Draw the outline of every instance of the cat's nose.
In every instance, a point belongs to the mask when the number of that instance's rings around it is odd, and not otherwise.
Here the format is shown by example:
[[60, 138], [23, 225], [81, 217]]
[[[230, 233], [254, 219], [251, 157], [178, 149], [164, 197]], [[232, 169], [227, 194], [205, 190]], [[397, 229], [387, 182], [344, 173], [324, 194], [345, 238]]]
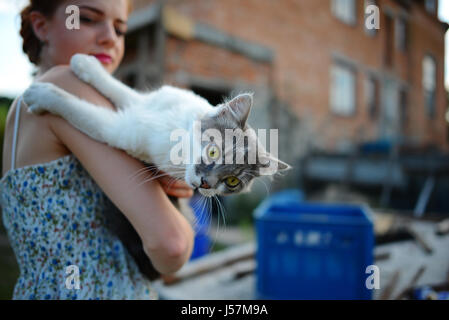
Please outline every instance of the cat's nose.
[[200, 188], [206, 189], [210, 189], [211, 188], [210, 186], [204, 178], [201, 178], [201, 183]]

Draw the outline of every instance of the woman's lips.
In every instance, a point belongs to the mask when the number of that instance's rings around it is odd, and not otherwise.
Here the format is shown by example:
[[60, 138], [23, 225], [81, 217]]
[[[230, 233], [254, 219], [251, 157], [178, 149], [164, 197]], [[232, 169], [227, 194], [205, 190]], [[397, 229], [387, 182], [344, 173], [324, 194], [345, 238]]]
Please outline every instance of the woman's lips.
[[108, 64], [112, 63], [112, 59], [109, 55], [103, 54], [97, 54], [95, 55], [94, 55], [99, 61], [103, 63]]

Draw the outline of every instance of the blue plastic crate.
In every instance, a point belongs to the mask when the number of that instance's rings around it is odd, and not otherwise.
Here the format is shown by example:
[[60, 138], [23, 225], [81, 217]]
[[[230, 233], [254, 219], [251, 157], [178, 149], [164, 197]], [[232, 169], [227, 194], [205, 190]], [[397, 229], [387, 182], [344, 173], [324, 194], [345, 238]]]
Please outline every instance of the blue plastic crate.
[[258, 248], [256, 256], [257, 262], [257, 290], [258, 298], [265, 299], [372, 299], [372, 292], [364, 285], [369, 274], [365, 273], [366, 267], [373, 264], [374, 235], [372, 218], [369, 209], [364, 206], [337, 204], [302, 203], [299, 201], [285, 200], [285, 192], [265, 200], [256, 210], [255, 215]]

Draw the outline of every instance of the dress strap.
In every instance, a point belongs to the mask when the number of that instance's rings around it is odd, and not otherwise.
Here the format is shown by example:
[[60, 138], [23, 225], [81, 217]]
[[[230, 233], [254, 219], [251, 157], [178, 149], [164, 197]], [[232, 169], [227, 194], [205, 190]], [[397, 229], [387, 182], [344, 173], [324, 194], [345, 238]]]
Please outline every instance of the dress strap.
[[17, 103], [16, 108], [15, 120], [14, 127], [13, 139], [12, 146], [11, 166], [11, 169], [14, 170], [15, 168], [16, 149], [17, 139], [18, 130], [20, 113], [21, 108], [22, 96], [20, 96]]

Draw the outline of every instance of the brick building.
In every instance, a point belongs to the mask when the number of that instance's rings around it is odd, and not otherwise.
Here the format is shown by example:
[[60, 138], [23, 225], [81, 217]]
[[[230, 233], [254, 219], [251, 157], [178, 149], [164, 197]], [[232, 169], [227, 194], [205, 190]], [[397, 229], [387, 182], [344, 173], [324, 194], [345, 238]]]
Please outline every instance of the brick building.
[[[135, 0], [135, 11], [129, 21], [130, 32], [127, 41], [127, 54], [117, 77], [138, 88], [150, 87], [164, 82], [192, 89], [217, 104], [222, 97], [236, 91], [250, 90], [255, 92], [255, 108], [250, 120], [256, 128], [279, 128], [280, 141], [279, 153], [282, 158], [292, 162], [311, 147], [337, 151], [350, 150], [356, 143], [384, 139], [415, 146], [436, 146], [444, 150], [448, 146], [446, 117], [447, 97], [444, 86], [444, 36], [448, 26], [437, 19], [438, 0], [411, 1], [403, 0], [226, 0], [169, 0], [163, 1]], [[377, 22], [375, 6], [366, 14], [365, 9], [374, 3], [379, 9]], [[365, 24], [367, 20], [374, 26], [379, 23], [380, 29], [368, 29]]]

